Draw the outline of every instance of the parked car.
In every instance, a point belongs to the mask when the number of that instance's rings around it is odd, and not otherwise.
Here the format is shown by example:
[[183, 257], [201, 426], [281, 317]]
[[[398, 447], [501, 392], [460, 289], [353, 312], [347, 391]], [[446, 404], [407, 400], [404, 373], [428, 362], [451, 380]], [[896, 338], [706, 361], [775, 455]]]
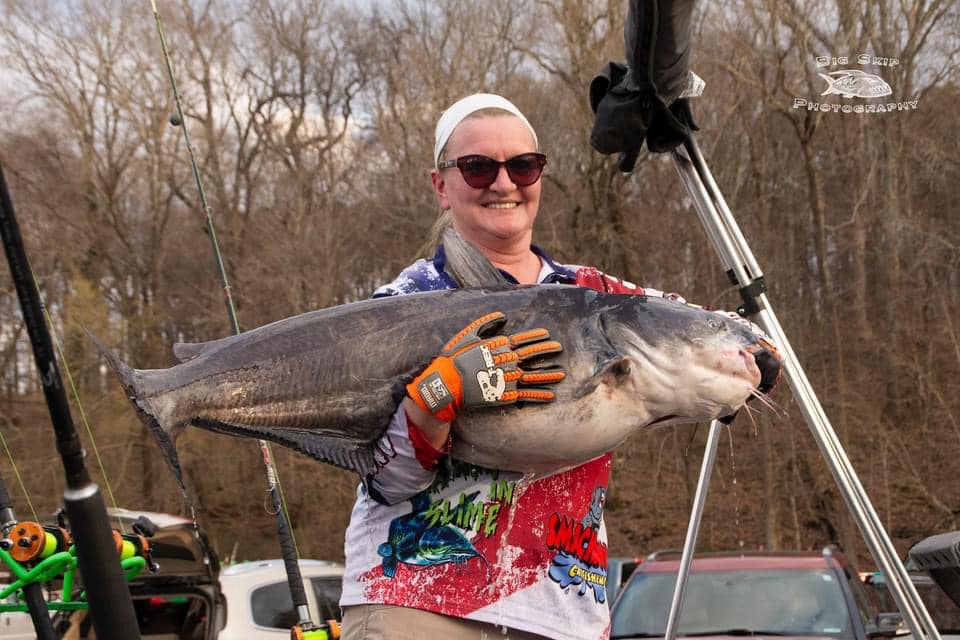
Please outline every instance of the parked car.
[[[944, 640], [960, 640], [960, 609], [928, 575], [920, 572], [911, 571], [909, 574], [912, 582], [939, 632]], [[872, 591], [878, 600], [882, 609], [886, 611], [897, 611], [898, 607], [892, 595], [889, 591], [886, 579], [881, 573], [864, 574], [863, 578], [868, 590]], [[904, 636], [903, 640], [910, 640], [911, 636]]]
[[612, 607], [621, 588], [628, 580], [638, 565], [642, 562], [642, 558], [634, 557], [613, 557], [608, 559], [606, 593], [608, 606]]
[[[898, 616], [882, 616], [876, 602], [864, 588], [857, 574], [834, 547], [827, 547], [822, 552], [786, 553], [767, 552], [708, 554], [694, 556], [677, 631], [678, 636], [718, 637], [752, 635], [837, 638], [852, 640], [895, 635], [898, 631]], [[640, 564], [622, 590], [612, 609], [611, 639], [663, 637], [680, 565], [680, 553], [653, 554]]]
[[[239, 563], [227, 567], [220, 573], [220, 586], [226, 602], [226, 623], [217, 640], [240, 640], [280, 638], [290, 638], [290, 627], [298, 622], [292, 602], [282, 559]], [[314, 560], [300, 560], [299, 567], [306, 586], [305, 591], [312, 620], [317, 623], [330, 620], [340, 621], [339, 604], [344, 566], [338, 563]]]

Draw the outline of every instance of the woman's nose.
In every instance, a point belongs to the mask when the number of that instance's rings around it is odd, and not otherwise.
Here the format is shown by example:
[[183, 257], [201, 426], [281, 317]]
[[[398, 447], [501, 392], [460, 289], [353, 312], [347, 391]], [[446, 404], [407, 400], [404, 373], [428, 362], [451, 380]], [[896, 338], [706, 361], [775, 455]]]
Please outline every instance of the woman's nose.
[[517, 186], [510, 177], [505, 165], [501, 165], [498, 169], [497, 177], [494, 182], [490, 185], [489, 190], [501, 193], [508, 192], [517, 189]]

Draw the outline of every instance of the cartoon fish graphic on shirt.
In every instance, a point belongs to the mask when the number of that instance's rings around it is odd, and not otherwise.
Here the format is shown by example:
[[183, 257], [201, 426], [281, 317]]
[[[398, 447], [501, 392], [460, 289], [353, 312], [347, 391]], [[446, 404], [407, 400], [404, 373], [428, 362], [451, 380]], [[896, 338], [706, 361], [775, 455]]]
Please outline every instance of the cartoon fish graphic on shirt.
[[[398, 562], [423, 567], [449, 563], [462, 564], [475, 557], [487, 562], [466, 537], [453, 527], [444, 525], [430, 527], [427, 512], [430, 505], [430, 499], [426, 493], [420, 493], [410, 499], [413, 508], [410, 514], [396, 518], [390, 524], [387, 542], [380, 544], [377, 551], [382, 558], [382, 565], [385, 577], [393, 578], [396, 574]], [[466, 495], [465, 502], [470, 503], [478, 496], [479, 491]]]
[[891, 86], [878, 76], [854, 69], [833, 71], [828, 74], [818, 73], [828, 84], [827, 89], [820, 95], [838, 94], [846, 98], [858, 97], [863, 98], [874, 98], [886, 96], [892, 94]]

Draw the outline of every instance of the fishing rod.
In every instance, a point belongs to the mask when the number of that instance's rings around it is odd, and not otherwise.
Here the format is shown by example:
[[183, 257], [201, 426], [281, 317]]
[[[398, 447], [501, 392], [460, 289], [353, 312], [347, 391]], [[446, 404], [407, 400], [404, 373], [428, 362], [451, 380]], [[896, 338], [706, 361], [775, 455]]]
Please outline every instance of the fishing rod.
[[[800, 364], [766, 296], [767, 286], [761, 269], [724, 198], [692, 134], [672, 152], [677, 170], [694, 203], [700, 221], [733, 283], [738, 286], [743, 302], [738, 311], [742, 316], [757, 316], [757, 321], [777, 347], [781, 356], [786, 379], [816, 442], [872, 555], [886, 577], [891, 592], [914, 638], [940, 639], [940, 635], [870, 501], [805, 373]], [[679, 607], [688, 574], [678, 575], [678, 583], [671, 609], [679, 616]], [[689, 545], [692, 553], [695, 539], [685, 541], [685, 549]], [[716, 449], [716, 441], [709, 445]], [[674, 640], [670, 634], [665, 640]]]
[[[279, 483], [268, 442], [258, 440], [267, 480], [267, 488], [275, 513], [278, 538], [292, 600], [298, 621], [291, 631], [292, 638], [321, 639], [326, 640], [330, 635], [330, 627], [327, 623], [315, 624], [311, 617], [300, 571], [298, 555], [292, 533], [284, 507]], [[212, 210], [208, 203], [194, 149], [190, 140], [166, 40], [155, 0], [150, 0], [157, 30], [172, 90], [176, 112], [170, 119], [170, 124], [181, 128], [185, 145], [189, 155], [193, 174], [197, 187], [202, 210], [224, 296], [230, 328], [234, 335], [241, 334], [226, 270], [218, 242], [212, 217]]]
[[0, 165], [0, 234], [18, 296], [55, 434], [57, 449], [61, 457], [66, 479], [64, 506], [74, 532], [76, 552], [97, 637], [106, 640], [138, 640], [140, 636], [137, 619], [121, 566], [103, 498], [98, 485], [91, 480], [85, 466], [83, 449], [73, 422], [49, 332], [43, 317], [37, 286], [30, 267], [3, 172]]

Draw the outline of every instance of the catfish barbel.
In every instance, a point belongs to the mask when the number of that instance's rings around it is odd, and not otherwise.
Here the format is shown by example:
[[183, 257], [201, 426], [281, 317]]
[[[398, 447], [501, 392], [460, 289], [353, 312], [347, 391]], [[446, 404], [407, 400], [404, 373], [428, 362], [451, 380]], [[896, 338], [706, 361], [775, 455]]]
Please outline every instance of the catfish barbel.
[[722, 315], [661, 297], [605, 293], [568, 285], [485, 287], [426, 292], [355, 302], [287, 318], [241, 334], [206, 343], [174, 346], [181, 364], [166, 369], [134, 370], [104, 350], [144, 424], [154, 433], [175, 472], [180, 475], [174, 440], [189, 425], [230, 435], [269, 440], [335, 466], [367, 475], [392, 454], [383, 433], [406, 392], [404, 387], [439, 354], [445, 342], [473, 320], [493, 311], [502, 311], [508, 319], [503, 334], [544, 326], [564, 348], [547, 362], [564, 366], [566, 378], [554, 387], [555, 402], [464, 411], [453, 424], [453, 457], [480, 466], [542, 475], [572, 467], [613, 450], [631, 434], [646, 427], [707, 420], [735, 413], [760, 388], [770, 389], [781, 368], [774, 350], [744, 325]]

